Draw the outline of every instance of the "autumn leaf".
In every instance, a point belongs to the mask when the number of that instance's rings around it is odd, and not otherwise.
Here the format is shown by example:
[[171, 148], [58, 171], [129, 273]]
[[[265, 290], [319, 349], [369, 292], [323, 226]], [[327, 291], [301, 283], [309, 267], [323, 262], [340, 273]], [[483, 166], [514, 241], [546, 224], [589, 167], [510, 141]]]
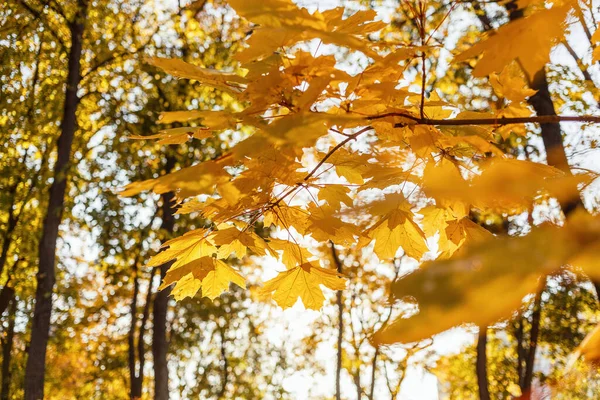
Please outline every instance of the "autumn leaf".
[[185, 265], [195, 260], [206, 256], [210, 256], [218, 251], [216, 247], [206, 240], [207, 231], [204, 229], [198, 229], [185, 233], [183, 236], [169, 240], [163, 244], [163, 250], [149, 260], [148, 266], [157, 267], [162, 265], [172, 260], [175, 260], [171, 266], [171, 270], [175, 270], [180, 266]]
[[[535, 291], [539, 284], [538, 279], [564, 265], [577, 262], [577, 255], [587, 246], [598, 240], [600, 224], [598, 219], [581, 213], [574, 214], [563, 228], [549, 225], [538, 228], [524, 237], [513, 237], [493, 238], [479, 242], [452, 259], [425, 263], [417, 271], [394, 282], [390, 291], [396, 299], [407, 298], [418, 302], [419, 312], [409, 319], [399, 318], [375, 333], [374, 340], [381, 344], [418, 341], [464, 323], [473, 323], [479, 326], [487, 326], [500, 319], [508, 317], [512, 311], [518, 308], [524, 296]], [[598, 276], [599, 269], [597, 264], [592, 268], [582, 265], [585, 272]]]
[[413, 215], [410, 210], [411, 206], [401, 194], [391, 194], [386, 196], [384, 200], [373, 203], [370, 208], [370, 213], [374, 216], [379, 216], [381, 217], [370, 229], [365, 232], [367, 236], [375, 241], [374, 251], [381, 260], [392, 259], [400, 247], [409, 256], [419, 260], [428, 249], [425, 240], [425, 234], [418, 225], [412, 220]]
[[580, 356], [587, 362], [596, 366], [600, 360], [600, 325], [597, 325], [585, 338], [575, 350], [571, 356], [571, 366]]
[[128, 184], [120, 194], [124, 196], [132, 196], [141, 192], [151, 190], [158, 194], [174, 191], [180, 198], [185, 198], [201, 194], [213, 194], [215, 189], [218, 184], [228, 182], [231, 177], [216, 161], [208, 161], [185, 168], [158, 178], [139, 182]]
[[304, 263], [304, 264], [280, 273], [273, 279], [266, 282], [260, 292], [261, 298], [265, 299], [272, 298], [281, 308], [288, 308], [293, 306], [299, 297], [306, 308], [315, 310], [319, 310], [322, 306], [325, 299], [320, 284], [332, 290], [343, 290], [346, 284], [344, 279], [335, 271], [316, 266], [310, 263]]
[[359, 11], [354, 18], [350, 17], [343, 21], [338, 10], [323, 14], [318, 12], [311, 14], [304, 8], [299, 8], [290, 0], [269, 0], [262, 2], [249, 2], [242, 0], [229, 0], [228, 2], [239, 15], [260, 26], [248, 41], [249, 48], [236, 56], [239, 60], [245, 62], [261, 58], [271, 54], [281, 47], [290, 46], [298, 42], [318, 38], [326, 43], [330, 43], [361, 51], [369, 56], [378, 58], [377, 53], [373, 51], [369, 42], [360, 37], [366, 34], [381, 29], [386, 25], [379, 23], [368, 23], [376, 15], [371, 11]]
[[522, 160], [506, 159], [500, 159], [480, 165], [481, 173], [475, 176], [469, 181], [463, 179], [457, 166], [448, 161], [441, 162], [429, 165], [425, 172], [424, 183], [425, 192], [434, 198], [445, 199], [452, 199], [471, 204], [477, 208], [496, 210], [503, 212], [516, 213], [530, 208], [534, 198], [542, 193], [546, 193], [561, 200], [569, 200], [578, 195], [576, 189], [577, 185], [588, 181], [589, 177], [584, 175], [576, 176], [568, 176], [558, 169], [545, 165]]
[[198, 139], [203, 139], [213, 137], [211, 132], [199, 127], [180, 127], [162, 130], [158, 134], [142, 136], [143, 135], [132, 135], [127, 138], [131, 139], [144, 140], [159, 139], [156, 143], [165, 145], [172, 144], [182, 144], [193, 138]]
[[322, 200], [326, 201], [332, 208], [333, 210], [338, 211], [341, 207], [342, 203], [349, 207], [353, 206], [353, 201], [348, 195], [350, 189], [342, 185], [327, 185], [319, 190], [318, 197]]
[[171, 292], [178, 301], [186, 297], [194, 297], [199, 290], [202, 290], [202, 296], [212, 299], [216, 298], [229, 288], [231, 282], [245, 289], [245, 280], [237, 271], [227, 264], [212, 257], [203, 257], [182, 266], [177, 266], [173, 265], [166, 274], [160, 289], [161, 290], [170, 285], [176, 283]]
[[567, 1], [562, 5], [555, 5], [550, 9], [543, 9], [527, 17], [513, 21], [503, 26], [497, 31], [460, 54], [455, 58], [455, 62], [461, 62], [477, 56], [482, 55], [473, 72], [475, 77], [487, 76], [495, 72], [499, 72], [514, 60], [518, 61], [530, 79], [548, 62], [551, 48], [564, 36], [563, 24], [574, 2]]
[[246, 82], [245, 78], [235, 74], [226, 73], [211, 69], [204, 68], [187, 63], [180, 59], [172, 58], [166, 58], [155, 57], [147, 59], [148, 63], [155, 66], [176, 77], [181, 78], [196, 80], [204, 84], [233, 94], [241, 92], [243, 86]]

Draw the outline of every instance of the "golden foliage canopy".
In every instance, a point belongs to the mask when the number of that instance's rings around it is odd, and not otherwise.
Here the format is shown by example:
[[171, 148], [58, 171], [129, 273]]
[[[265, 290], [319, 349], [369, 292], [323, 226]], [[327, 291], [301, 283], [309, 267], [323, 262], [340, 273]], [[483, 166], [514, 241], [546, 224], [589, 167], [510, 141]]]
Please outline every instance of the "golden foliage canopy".
[[[571, 176], [544, 164], [509, 158], [499, 144], [510, 135], [524, 135], [523, 123], [547, 121], [535, 117], [525, 101], [536, 92], [525, 85], [548, 60], [551, 48], [561, 39], [578, 3], [566, 0], [545, 8], [543, 1], [529, 1], [528, 16], [507, 24], [456, 56], [454, 63], [474, 63], [473, 76], [488, 77], [493, 91], [507, 102], [493, 114], [473, 112], [442, 100], [435, 91], [429, 96], [414, 90], [428, 71], [409, 83], [402, 79], [402, 69], [436, 50], [424, 35], [417, 47], [387, 41], [378, 32], [386, 27], [371, 9], [349, 15], [343, 8], [311, 13], [288, 0], [249, 1], [229, 0], [230, 7], [254, 26], [246, 48], [236, 56], [240, 64], [236, 71], [220, 72], [172, 59], [149, 59], [150, 63], [179, 78], [192, 79], [234, 97], [237, 110], [185, 110], [163, 113], [160, 123], [197, 123], [191, 127], [171, 128], [151, 137], [169, 145], [226, 131], [241, 132], [229, 152], [214, 159], [153, 179], [128, 185], [122, 194], [131, 196], [146, 190], [175, 193], [180, 213], [198, 213], [208, 224], [171, 241], [149, 263], [156, 266], [174, 260], [162, 286], [174, 284], [176, 299], [201, 293], [212, 299], [227, 289], [229, 281], [243, 287], [245, 283], [242, 273], [222, 260], [264, 255], [280, 260], [285, 269], [263, 285], [258, 298], [272, 299], [283, 308], [293, 306], [299, 298], [307, 308], [320, 309], [325, 299], [322, 289], [344, 290], [344, 278], [312, 254], [315, 243], [331, 243], [371, 254], [383, 264], [402, 254], [424, 264], [418, 271], [393, 283], [391, 291], [395, 298], [411, 296], [419, 302], [420, 313], [410, 319], [394, 320], [373, 337], [378, 344], [420, 340], [467, 321], [485, 325], [510, 314], [525, 295], [536, 289], [537, 277], [579, 260], [589, 275], [598, 275], [598, 268], [583, 255], [599, 243], [600, 219], [578, 212], [565, 221], [537, 228], [524, 237], [497, 238], [471, 218], [472, 211], [516, 215], [554, 197], [563, 202], [579, 195], [577, 188], [590, 182], [592, 175]], [[320, 43], [363, 54], [369, 64], [353, 72], [341, 67], [334, 55], [319, 55]], [[270, 228], [266, 237], [256, 233], [258, 228]]]

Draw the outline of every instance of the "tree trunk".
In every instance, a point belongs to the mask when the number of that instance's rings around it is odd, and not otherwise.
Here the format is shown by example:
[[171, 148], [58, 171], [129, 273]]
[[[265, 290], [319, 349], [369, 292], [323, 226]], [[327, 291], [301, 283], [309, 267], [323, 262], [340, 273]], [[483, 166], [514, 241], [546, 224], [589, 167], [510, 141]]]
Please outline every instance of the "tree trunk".
[[[337, 291], [336, 296], [336, 303], [338, 310], [338, 327], [337, 350], [337, 358], [335, 374], [335, 386], [336, 400], [341, 400], [341, 381], [342, 359], [343, 327], [343, 300], [341, 291]], [[332, 257], [338, 273], [342, 273], [342, 264], [339, 259], [333, 243], [330, 243], [332, 253]]]
[[224, 329], [219, 328], [220, 338], [220, 347], [222, 362], [222, 368], [221, 387], [219, 393], [217, 397], [219, 399], [224, 399], [227, 392], [227, 387], [229, 380], [229, 368], [227, 355], [226, 348], [226, 339]]
[[48, 343], [52, 305], [52, 295], [55, 282], [55, 268], [56, 244], [64, 206], [64, 199], [67, 183], [67, 175], [70, 162], [72, 144], [77, 125], [76, 113], [79, 102], [77, 92], [80, 79], [81, 59], [83, 40], [83, 36], [88, 5], [87, 0], [78, 0], [74, 21], [70, 23], [71, 45], [68, 58], [68, 70], [64, 108], [60, 134], [57, 144], [57, 157], [54, 169], [54, 179], [50, 188], [48, 206], [43, 225], [43, 230], [39, 245], [39, 262], [37, 276], [37, 284], [29, 350], [25, 373], [25, 392], [24, 399], [29, 400], [38, 400], [44, 398], [44, 382], [47, 344]]
[[[166, 288], [156, 293], [153, 303], [153, 334], [152, 349], [154, 364], [154, 400], [169, 400], [168, 375], [168, 363], [167, 359], [168, 351], [167, 328], [168, 297], [170, 293], [170, 288]], [[160, 267], [160, 276], [161, 282], [164, 277], [171, 263], [167, 263]]]
[[[167, 357], [168, 353], [167, 324], [168, 302], [171, 289], [168, 287], [156, 293], [153, 303], [153, 334], [152, 349], [154, 364], [154, 400], [165, 400], [169, 399], [168, 374], [168, 364]], [[174, 229], [174, 212], [172, 205], [174, 198], [174, 194], [170, 192], [162, 195], [162, 220], [161, 229], [167, 233], [172, 233]], [[172, 156], [167, 157], [165, 169], [166, 173], [170, 172], [173, 168], [175, 164], [175, 158]], [[172, 262], [164, 263], [160, 268], [160, 279], [163, 280]]]
[[377, 363], [379, 354], [380, 346], [376, 347], [374, 355], [372, 360], [371, 379], [370, 388], [369, 392], [368, 397], [369, 400], [373, 400], [374, 398], [375, 387], [376, 379]]
[[[144, 339], [146, 330], [146, 325], [149, 318], [150, 308], [152, 300], [152, 284], [156, 269], [152, 268], [149, 280], [149, 284], [138, 334], [137, 349], [137, 358], [136, 356], [135, 335], [137, 323], [137, 298], [139, 294], [139, 278], [137, 275], [138, 271], [135, 267], [136, 279], [134, 282], [134, 287], [131, 311], [132, 321], [128, 337], [129, 348], [128, 349], [131, 391], [130, 396], [132, 400], [142, 399], [143, 387], [146, 348]], [[136, 373], [136, 363], [139, 365]]]
[[141, 397], [141, 385], [138, 384], [138, 375], [136, 371], [135, 337], [137, 322], [137, 300], [139, 292], [139, 280], [137, 264], [137, 259], [134, 263], [134, 277], [132, 299], [130, 310], [131, 323], [128, 335], [128, 360], [130, 383], [130, 398], [134, 400]]
[[2, 376], [1, 377], [2, 381], [0, 389], [0, 400], [8, 400], [10, 395], [10, 390], [11, 378], [10, 367], [12, 355], [12, 350], [14, 339], [14, 334], [17, 305], [17, 300], [13, 293], [8, 314], [8, 328], [6, 332], [6, 335], [2, 344], [2, 355], [3, 355], [1, 371]]
[[522, 399], [530, 399], [533, 379], [533, 375], [535, 362], [535, 358], [539, 336], [539, 332], [542, 306], [541, 302], [542, 300], [542, 293], [544, 289], [543, 286], [538, 292], [534, 300], [531, 321], [531, 325], [529, 345], [527, 356], [525, 360], [525, 370], [523, 380], [523, 384], [521, 388], [523, 395]]
[[476, 370], [479, 394], [479, 400], [490, 400], [489, 388], [487, 372], [487, 356], [486, 352], [487, 344], [487, 327], [481, 326], [479, 332], [477, 344], [477, 349]]
[[516, 329], [515, 336], [517, 343], [517, 371], [518, 381], [519, 387], [523, 388], [524, 382], [524, 361], [526, 357], [523, 341], [524, 339], [524, 319], [522, 315], [518, 315], [517, 318], [518, 320], [518, 324]]
[[11, 287], [6, 286], [1, 289], [0, 290], [0, 317], [8, 307], [11, 301], [14, 297], [14, 289]]

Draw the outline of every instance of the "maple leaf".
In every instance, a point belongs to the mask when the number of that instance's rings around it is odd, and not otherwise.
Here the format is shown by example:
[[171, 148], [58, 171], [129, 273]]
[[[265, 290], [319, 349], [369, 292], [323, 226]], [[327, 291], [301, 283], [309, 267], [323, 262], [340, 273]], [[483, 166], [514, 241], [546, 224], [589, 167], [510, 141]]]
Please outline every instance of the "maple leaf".
[[288, 308], [293, 306], [299, 298], [307, 309], [319, 310], [322, 306], [325, 299], [320, 284], [332, 290], [343, 290], [346, 284], [345, 280], [336, 271], [316, 266], [310, 263], [304, 263], [304, 264], [280, 273], [273, 279], [266, 282], [259, 294], [262, 299], [272, 298], [281, 308]]
[[177, 127], [179, 128], [174, 128], [162, 130], [157, 134], [151, 135], [131, 135], [127, 137], [130, 139], [144, 140], [159, 139], [156, 143], [165, 145], [172, 144], [183, 144], [192, 138], [199, 139], [205, 139], [213, 136], [211, 132], [201, 127]]
[[418, 301], [420, 311], [409, 319], [398, 319], [380, 330], [373, 339], [378, 343], [412, 342], [421, 340], [463, 323], [474, 323], [480, 326], [486, 326], [508, 315], [520, 305], [524, 296], [536, 290], [539, 277], [555, 270], [566, 264], [580, 266], [592, 276], [600, 275], [597, 261], [592, 265], [579, 263], [578, 256], [583, 248], [597, 243], [600, 226], [598, 218], [579, 212], [572, 215], [563, 228], [549, 225], [544, 226], [523, 237], [490, 238], [472, 246], [458, 256], [451, 259], [426, 263], [415, 272], [399, 280], [392, 285], [392, 292], [396, 298], [409, 297]]
[[410, 210], [411, 206], [406, 200], [402, 194], [390, 194], [385, 196], [384, 200], [372, 203], [370, 207], [370, 213], [374, 216], [382, 217], [369, 229], [364, 233], [370, 238], [375, 240], [374, 251], [380, 259], [384, 260], [393, 258], [401, 247], [408, 256], [419, 260], [428, 249], [425, 240], [425, 234], [417, 224], [412, 220], [413, 215]]
[[600, 29], [596, 29], [594, 33], [591, 38], [591, 42], [594, 47], [593, 48], [592, 55], [592, 59], [595, 63], [596, 62], [600, 61], [600, 46], [598, 46], [598, 45], [600, 41]]
[[550, 9], [544, 9], [524, 18], [513, 21], [501, 27], [498, 31], [456, 56], [455, 61], [460, 62], [476, 56], [482, 55], [473, 72], [473, 76], [479, 77], [489, 75], [493, 72], [500, 72], [503, 68], [514, 60], [518, 60], [530, 79], [548, 62], [550, 50], [563, 36], [563, 23], [575, 2], [567, 2], [563, 5], [556, 5]]
[[226, 183], [232, 178], [217, 161], [207, 161], [157, 178], [128, 184], [121, 193], [122, 196], [132, 196], [141, 192], [151, 190], [158, 194], [166, 193], [172, 191], [176, 193], [178, 197], [185, 198], [201, 194], [213, 194], [216, 187], [219, 183]]
[[212, 299], [216, 298], [229, 288], [231, 282], [245, 289], [245, 279], [237, 271], [227, 264], [212, 257], [201, 257], [182, 266], [173, 265], [168, 271], [159, 290], [161, 290], [174, 283], [176, 284], [172, 292], [177, 301], [186, 297], [194, 297], [199, 290], [202, 289], [202, 296]]
[[198, 229], [186, 233], [182, 236], [165, 242], [162, 246], [164, 250], [160, 252], [149, 260], [148, 266], [153, 267], [160, 266], [172, 260], [175, 260], [171, 266], [171, 269], [174, 270], [181, 266], [200, 258], [211, 255], [217, 252], [217, 248], [206, 240], [207, 229]]
[[535, 94], [536, 91], [528, 87], [525, 79], [519, 66], [516, 62], [512, 62], [504, 67], [501, 73], [499, 74], [494, 73], [490, 75], [490, 83], [497, 95], [504, 97], [512, 102], [519, 103], [523, 102], [527, 98]]
[[585, 361], [594, 365], [597, 365], [598, 361], [600, 361], [600, 323], [590, 332], [572, 354], [570, 364], [566, 369], [570, 369], [577, 358], [582, 357]]
[[238, 258], [242, 258], [246, 253], [246, 249], [249, 249], [257, 255], [262, 256], [266, 255], [266, 251], [267, 245], [264, 240], [254, 233], [249, 231], [241, 231], [235, 227], [231, 227], [224, 229], [215, 231], [209, 236], [209, 240], [216, 245], [220, 246], [217, 253], [217, 258], [227, 258], [234, 252]]
[[320, 200], [325, 200], [332, 208], [332, 210], [337, 211], [340, 209], [342, 203], [349, 207], [353, 206], [353, 200], [347, 194], [351, 191], [348, 187], [341, 185], [327, 185], [319, 190], [318, 196]]
[[250, 2], [243, 0], [229, 0], [228, 2], [238, 14], [259, 26], [248, 41], [249, 48], [237, 55], [239, 61], [248, 61], [262, 58], [275, 52], [278, 48], [292, 45], [298, 42], [318, 38], [325, 42], [347, 47], [354, 50], [358, 50], [374, 58], [378, 58], [377, 54], [372, 48], [372, 44], [360, 37], [366, 34], [381, 29], [386, 25], [380, 23], [366, 23], [376, 16], [372, 11], [366, 12], [358, 12], [355, 17], [342, 20], [338, 10], [324, 14], [318, 13], [311, 14], [304, 8], [299, 8], [290, 0], [267, 0], [259, 2]]
[[204, 84], [233, 94], [241, 92], [242, 84], [246, 83], [246, 79], [236, 74], [225, 73], [217, 70], [204, 68], [187, 63], [181, 59], [153, 57], [146, 60], [148, 63], [153, 65], [176, 77], [196, 80]]
[[583, 175], [574, 176], [566, 175], [561, 171], [553, 167], [528, 161], [511, 159], [499, 159], [481, 165], [482, 172], [474, 177], [470, 182], [462, 178], [457, 166], [447, 160], [434, 164], [429, 165], [425, 172], [424, 183], [425, 192], [438, 199], [452, 199], [471, 204], [480, 209], [497, 210], [501, 212], [516, 213], [529, 208], [534, 198], [541, 192], [545, 192], [562, 200], [568, 200], [578, 195], [576, 188], [578, 184], [588, 181], [590, 177]]
[[201, 120], [202, 126], [214, 130], [232, 129], [236, 127], [238, 119], [236, 114], [225, 111], [218, 111], [198, 110], [196, 111], [179, 111], [165, 112], [161, 113], [158, 122], [163, 124], [167, 124], [175, 122], [186, 122], [194, 120]]
[[268, 244], [271, 249], [281, 253], [281, 261], [288, 269], [292, 269], [307, 262], [315, 256], [305, 248], [296, 243], [284, 240], [272, 238], [270, 239]]

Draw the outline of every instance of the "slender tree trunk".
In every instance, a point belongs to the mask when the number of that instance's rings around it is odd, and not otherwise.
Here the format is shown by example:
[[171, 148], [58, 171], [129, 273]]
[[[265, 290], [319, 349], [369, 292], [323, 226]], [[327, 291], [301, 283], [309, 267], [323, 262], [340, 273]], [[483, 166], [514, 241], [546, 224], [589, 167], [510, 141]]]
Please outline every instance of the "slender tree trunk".
[[64, 206], [64, 199], [67, 183], [67, 175], [70, 162], [72, 145], [77, 125], [76, 113], [79, 102], [77, 94], [80, 77], [83, 36], [88, 5], [87, 0], [78, 0], [74, 20], [70, 23], [71, 45], [68, 58], [68, 72], [66, 86], [66, 91], [61, 128], [61, 133], [58, 140], [57, 158], [54, 168], [54, 179], [50, 188], [47, 212], [43, 224], [43, 230], [39, 245], [39, 261], [37, 277], [37, 284], [29, 350], [25, 373], [25, 392], [24, 399], [29, 400], [38, 400], [44, 398], [44, 382], [47, 344], [49, 336], [51, 314], [52, 310], [52, 297], [55, 281], [55, 268], [56, 244]]
[[[139, 272], [137, 260], [136, 260], [133, 267], [134, 277], [132, 300], [130, 308], [131, 324], [128, 334], [128, 359], [130, 382], [130, 399], [135, 400], [140, 399], [142, 395], [142, 390], [143, 370], [141, 364], [139, 371], [136, 371], [137, 358], [142, 358], [144, 354], [140, 354], [136, 358], [136, 350], [135, 341], [137, 324], [138, 306], [137, 302], [139, 293]], [[149, 291], [151, 287], [152, 283], [150, 280]], [[137, 340], [144, 340], [141, 337]]]
[[519, 387], [523, 388], [524, 382], [524, 361], [526, 357], [525, 352], [523, 341], [524, 339], [524, 326], [523, 316], [519, 314], [518, 319], [518, 325], [515, 333], [515, 337], [517, 342], [517, 371], [518, 381]]
[[[16, 182], [9, 191], [11, 196], [11, 200], [8, 211], [7, 226], [0, 251], [0, 276], [4, 270], [7, 261], [8, 251], [12, 242], [12, 234], [16, 227], [18, 220], [14, 213], [14, 209], [16, 198], [16, 193], [18, 182]], [[7, 286], [11, 279], [11, 274], [9, 271], [8, 275], [8, 279], [4, 287], [0, 289], [0, 316], [2, 315], [9, 305], [10, 301], [14, 298], [14, 289]]]
[[[338, 310], [338, 327], [337, 350], [337, 358], [335, 374], [336, 400], [341, 400], [341, 381], [342, 359], [343, 354], [342, 350], [343, 336], [343, 331], [344, 327], [343, 322], [343, 300], [341, 291], [337, 291], [336, 296], [336, 303]], [[342, 264], [335, 249], [333, 242], [331, 244], [332, 257], [338, 273], [342, 273]]]
[[363, 399], [362, 398], [362, 392], [361, 383], [360, 370], [358, 370], [356, 374], [354, 376], [354, 381], [357, 393], [356, 399], [359, 400]]
[[11, 301], [14, 297], [14, 289], [11, 287], [6, 286], [1, 289], [0, 290], [0, 317], [8, 307]]
[[371, 377], [371, 383], [369, 392], [368, 397], [369, 400], [373, 400], [374, 399], [374, 395], [376, 378], [376, 374], [377, 364], [379, 354], [380, 346], [376, 347], [372, 362]]
[[229, 379], [229, 368], [227, 355], [226, 348], [226, 343], [225, 332], [219, 328], [220, 336], [220, 341], [221, 339], [220, 346], [221, 356], [223, 364], [222, 369], [222, 378], [221, 387], [220, 391], [218, 395], [218, 399], [224, 399], [227, 391], [227, 387]]
[[536, 352], [539, 338], [539, 333], [542, 305], [541, 303], [542, 299], [542, 293], [544, 288], [541, 288], [536, 295], [533, 306], [531, 321], [531, 326], [529, 342], [529, 346], [526, 359], [525, 360], [525, 368], [522, 387], [523, 399], [530, 399], [532, 386]]
[[[168, 362], [167, 358], [168, 352], [167, 325], [168, 302], [171, 289], [170, 287], [162, 290], [155, 295], [153, 303], [153, 334], [152, 349], [154, 364], [154, 400], [165, 400], [169, 399], [169, 393]], [[170, 192], [162, 195], [162, 220], [161, 229], [167, 233], [172, 233], [174, 229], [174, 212], [173, 207], [174, 194]], [[175, 164], [175, 159], [172, 155], [167, 158], [165, 169], [167, 173], [171, 171]], [[172, 262], [168, 262], [160, 267], [160, 279], [163, 280]]]
[[[150, 308], [152, 301], [152, 284], [156, 270], [152, 268], [149, 280], [149, 284], [138, 334], [137, 345], [137, 357], [136, 354], [135, 335], [137, 323], [137, 316], [133, 315], [134, 311], [133, 306], [135, 303], [135, 312], [137, 315], [137, 297], [139, 293], [139, 278], [136, 274], [137, 285], [134, 280], [134, 289], [132, 305], [132, 324], [128, 336], [129, 349], [128, 349], [131, 389], [131, 399], [141, 399], [143, 391], [143, 385], [146, 349], [144, 339], [146, 331], [146, 327], [150, 312]], [[136, 372], [136, 362], [139, 366]]]
[[479, 394], [479, 400], [490, 400], [489, 388], [487, 372], [487, 355], [486, 351], [487, 345], [487, 326], [481, 326], [479, 332], [477, 344], [477, 349], [476, 370]]
[[11, 377], [10, 369], [14, 336], [15, 323], [17, 307], [17, 298], [13, 295], [10, 304], [8, 315], [8, 326], [5, 337], [2, 344], [2, 353], [3, 357], [2, 361], [1, 374], [0, 400], [8, 400], [10, 395]]
[[[168, 299], [170, 292], [170, 288], [166, 288], [161, 291], [156, 293], [153, 303], [153, 334], [152, 349], [154, 364], [154, 390], [155, 400], [169, 400], [168, 375], [168, 362], [167, 358], [168, 352], [167, 327]], [[162, 280], [171, 264], [169, 263], [160, 267], [160, 279]]]

